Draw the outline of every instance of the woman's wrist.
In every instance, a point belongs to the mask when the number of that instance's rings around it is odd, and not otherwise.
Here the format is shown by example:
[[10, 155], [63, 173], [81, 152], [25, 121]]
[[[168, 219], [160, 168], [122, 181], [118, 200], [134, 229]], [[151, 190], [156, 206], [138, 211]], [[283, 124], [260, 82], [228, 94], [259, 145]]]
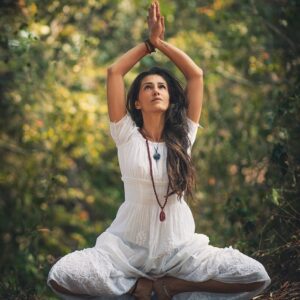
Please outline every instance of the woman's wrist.
[[147, 49], [148, 54], [151, 54], [152, 52], [156, 52], [155, 47], [150, 40], [151, 39], [146, 39], [144, 42]]
[[156, 48], [158, 48], [159, 45], [161, 40], [159, 39], [161, 38], [157, 38], [149, 37], [149, 39], [152, 45]]

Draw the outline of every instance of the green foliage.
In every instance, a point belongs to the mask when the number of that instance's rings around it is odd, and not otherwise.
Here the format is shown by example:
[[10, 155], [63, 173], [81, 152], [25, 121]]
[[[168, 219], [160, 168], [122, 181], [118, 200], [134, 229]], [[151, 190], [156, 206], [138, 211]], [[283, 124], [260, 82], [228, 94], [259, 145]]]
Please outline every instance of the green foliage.
[[[146, 37], [146, 11], [149, 1], [93, 0], [65, 1], [5, 1], [1, 5], [0, 70], [0, 234], [2, 278], [0, 282], [0, 295], [6, 299], [52, 299], [45, 282], [50, 266], [58, 258], [73, 250], [93, 246], [96, 238], [112, 221], [123, 198], [123, 192], [116, 150], [109, 133], [105, 88], [106, 67], [119, 55]], [[189, 54], [205, 72], [205, 102], [198, 137], [193, 149], [193, 157], [198, 175], [195, 203], [191, 203], [198, 231], [209, 235], [212, 244], [221, 247], [232, 245], [264, 261], [272, 274], [288, 274], [274, 279], [274, 285], [296, 278], [296, 267], [299, 262], [299, 157], [300, 130], [299, 67], [299, 22], [296, 14], [298, 6], [297, 1], [179, 1], [163, 0], [161, 5], [166, 21], [166, 38]], [[126, 78], [128, 85], [138, 72], [154, 64], [164, 64], [183, 81], [182, 75], [161, 53], [144, 58]]]

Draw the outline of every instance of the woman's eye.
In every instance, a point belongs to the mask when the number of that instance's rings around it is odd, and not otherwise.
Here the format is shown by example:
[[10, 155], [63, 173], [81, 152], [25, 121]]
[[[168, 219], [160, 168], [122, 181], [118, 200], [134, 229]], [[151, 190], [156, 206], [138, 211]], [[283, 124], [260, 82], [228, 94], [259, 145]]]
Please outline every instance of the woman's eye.
[[163, 85], [161, 86], [159, 87], [161, 88], [165, 88], [163, 89], [167, 88]]
[[145, 86], [145, 90], [146, 89], [152, 88], [149, 86]]

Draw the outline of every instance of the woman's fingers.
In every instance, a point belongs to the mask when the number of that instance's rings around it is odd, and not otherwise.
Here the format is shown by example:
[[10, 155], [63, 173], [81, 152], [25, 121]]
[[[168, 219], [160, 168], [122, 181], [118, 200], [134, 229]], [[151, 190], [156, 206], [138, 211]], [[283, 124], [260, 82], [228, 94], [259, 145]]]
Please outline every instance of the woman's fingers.
[[165, 17], [161, 16], [160, 23], [161, 21], [162, 31], [160, 35], [160, 39], [163, 40], [164, 40], [165, 26], [164, 18]]
[[162, 31], [161, 36], [162, 41], [165, 37], [165, 29], [166, 31], [165, 24], [165, 18], [163, 15], [161, 18]]
[[148, 11], [148, 15], [151, 20], [153, 17], [153, 3], [152, 3], [149, 8]]
[[151, 11], [153, 20], [156, 21], [157, 20], [156, 9], [156, 3], [155, 2], [151, 4]]
[[164, 39], [164, 31], [165, 33], [164, 24], [164, 18], [165, 17], [161, 16], [160, 9], [158, 1], [153, 1], [148, 10], [148, 15], [147, 20], [148, 26], [150, 33], [151, 36], [154, 37], [162, 39]]
[[164, 16], [161, 16], [161, 22], [163, 29], [164, 32], [165, 30], [165, 25]]
[[160, 16], [160, 11], [159, 2], [157, 1], [155, 1], [155, 8], [156, 16], [159, 22]]
[[153, 17], [153, 13], [150, 7], [149, 9], [147, 19], [147, 21], [149, 29], [151, 29], [151, 28], [154, 24], [155, 22]]

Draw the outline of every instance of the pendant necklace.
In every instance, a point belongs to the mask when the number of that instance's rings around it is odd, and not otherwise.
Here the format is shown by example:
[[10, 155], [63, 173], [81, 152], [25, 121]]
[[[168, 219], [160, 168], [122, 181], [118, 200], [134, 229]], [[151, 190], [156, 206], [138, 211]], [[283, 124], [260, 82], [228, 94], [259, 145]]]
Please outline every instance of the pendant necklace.
[[[157, 163], [158, 161], [159, 160], [161, 156], [159, 152], [158, 151], [158, 143], [156, 147], [154, 145], [155, 152], [153, 156], [153, 158], [154, 158]], [[140, 130], [141, 133], [146, 140], [147, 140], [147, 139], [143, 133], [142, 134], [142, 130]]]
[[[153, 175], [152, 164], [150, 154], [150, 152], [148, 140], [142, 132], [140, 131], [143, 136], [146, 140], [147, 151], [148, 153], [148, 157], [150, 168], [150, 172], [153, 188], [156, 198], [157, 202], [161, 209], [161, 211], [159, 215], [159, 218], [161, 222], [165, 221], [166, 217], [166, 215], [164, 211], [164, 209], [167, 203], [169, 191], [170, 186], [170, 182], [168, 185], [167, 191], [167, 195], [163, 197], [165, 198], [165, 200], [163, 206], [160, 202], [158, 198], [154, 182]], [[156, 152], [153, 157], [157, 154], [158, 159], [160, 158], [160, 154], [156, 151]], [[159, 154], [159, 158], [158, 156]]]
[[153, 157], [157, 162], [160, 158], [160, 154], [158, 152], [158, 144], [156, 148], [154, 145], [155, 153], [153, 156]]

